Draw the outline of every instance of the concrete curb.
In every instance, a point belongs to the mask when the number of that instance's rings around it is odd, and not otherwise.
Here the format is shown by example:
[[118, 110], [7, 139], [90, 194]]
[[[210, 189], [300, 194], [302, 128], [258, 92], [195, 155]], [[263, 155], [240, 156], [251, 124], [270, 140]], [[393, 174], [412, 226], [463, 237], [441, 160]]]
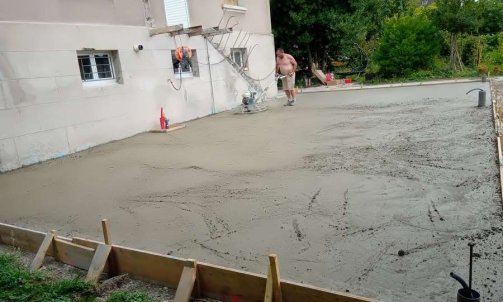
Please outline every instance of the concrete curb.
[[[397, 83], [377, 85], [370, 85], [366, 86], [362, 85], [356, 86], [351, 85], [335, 86], [325, 86], [309, 88], [301, 89], [299, 94], [312, 93], [324, 92], [343, 91], [360, 90], [375, 89], [390, 88], [411, 87], [421, 86], [440, 85], [445, 84], [466, 83], [481, 82], [481, 78], [471, 78], [469, 79], [463, 79], [443, 80], [429, 81], [419, 82], [401, 83]], [[493, 77], [487, 81], [492, 80], [503, 81], [503, 77]], [[284, 92], [278, 92], [277, 98], [283, 97], [285, 96]]]

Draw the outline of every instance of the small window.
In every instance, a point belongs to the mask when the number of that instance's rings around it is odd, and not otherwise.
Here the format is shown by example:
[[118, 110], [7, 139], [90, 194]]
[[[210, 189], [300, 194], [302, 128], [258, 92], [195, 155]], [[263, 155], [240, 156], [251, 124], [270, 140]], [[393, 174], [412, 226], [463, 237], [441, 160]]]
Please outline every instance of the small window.
[[186, 60], [178, 61], [175, 54], [175, 50], [171, 50], [173, 66], [174, 74], [178, 76], [185, 77], [199, 77], [199, 69], [197, 57], [197, 50], [191, 49], [191, 51], [192, 55], [190, 59]]
[[78, 54], [78, 61], [80, 70], [81, 78], [83, 82], [115, 79], [114, 67], [111, 53], [91, 53], [89, 54]]
[[231, 51], [231, 57], [234, 63], [238, 66], [242, 68], [247, 68], [247, 65], [246, 48], [232, 48]]

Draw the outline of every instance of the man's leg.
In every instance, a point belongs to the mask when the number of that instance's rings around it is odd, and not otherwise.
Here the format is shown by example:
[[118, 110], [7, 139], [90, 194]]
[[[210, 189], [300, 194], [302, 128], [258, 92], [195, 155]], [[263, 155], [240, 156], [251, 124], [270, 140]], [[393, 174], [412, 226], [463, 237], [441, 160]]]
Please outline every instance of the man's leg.
[[290, 78], [290, 88], [291, 100], [291, 104], [293, 104], [294, 103], [296, 99], [295, 88], [295, 73], [293, 73], [293, 74]]
[[286, 97], [287, 101], [287, 104], [290, 103], [291, 99], [292, 101], [292, 96], [290, 92], [290, 90], [285, 90]]

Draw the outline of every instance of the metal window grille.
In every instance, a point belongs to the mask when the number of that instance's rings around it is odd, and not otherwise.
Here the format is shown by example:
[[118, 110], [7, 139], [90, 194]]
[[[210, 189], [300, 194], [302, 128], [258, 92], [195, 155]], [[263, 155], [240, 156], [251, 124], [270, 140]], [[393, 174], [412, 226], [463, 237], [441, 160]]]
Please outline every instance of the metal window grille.
[[235, 64], [239, 66], [240, 67], [246, 67], [246, 48], [232, 48], [231, 51], [231, 57]]
[[81, 77], [82, 81], [93, 81], [114, 79], [115, 77], [112, 59], [110, 54], [104, 53], [92, 53], [94, 54], [78, 55], [78, 59]]

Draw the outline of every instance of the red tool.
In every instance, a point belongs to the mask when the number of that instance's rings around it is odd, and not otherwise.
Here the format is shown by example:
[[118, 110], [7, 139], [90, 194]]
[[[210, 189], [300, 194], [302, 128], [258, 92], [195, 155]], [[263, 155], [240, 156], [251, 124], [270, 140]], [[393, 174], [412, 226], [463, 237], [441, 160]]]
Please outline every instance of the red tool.
[[163, 107], [161, 107], [160, 123], [161, 129], [166, 129], [166, 125], [163, 109]]

